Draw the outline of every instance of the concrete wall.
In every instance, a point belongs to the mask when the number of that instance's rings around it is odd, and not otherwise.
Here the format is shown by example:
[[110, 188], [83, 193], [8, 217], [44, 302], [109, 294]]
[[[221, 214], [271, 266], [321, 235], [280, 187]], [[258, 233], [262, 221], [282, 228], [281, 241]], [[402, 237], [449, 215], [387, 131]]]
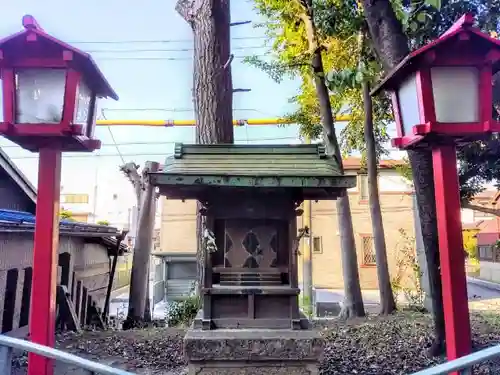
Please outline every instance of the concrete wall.
[[482, 259], [480, 262], [480, 278], [487, 281], [495, 282], [500, 283], [500, 263], [484, 261]]
[[[402, 240], [399, 230], [403, 229], [409, 236], [414, 237], [414, 227], [411, 188], [396, 170], [384, 169], [379, 172], [379, 185], [389, 262], [392, 271], [394, 272], [398, 248], [401, 244]], [[322, 245], [321, 251], [313, 253], [313, 277], [315, 286], [319, 288], [328, 288], [335, 289], [344, 287], [341, 269], [341, 258], [335, 201], [321, 201], [312, 204], [312, 237], [319, 237]], [[160, 240], [160, 246], [161, 252], [169, 254], [182, 253], [196, 253], [196, 201], [189, 201], [171, 200], [161, 197], [162, 217]], [[372, 265], [368, 266], [363, 265], [362, 258], [362, 242], [364, 236], [370, 236], [372, 232], [368, 201], [359, 187], [363, 183], [361, 175], [358, 179], [358, 187], [349, 190], [351, 206], [360, 270], [361, 286], [366, 289], [373, 289], [377, 288], [376, 268]], [[301, 261], [299, 267], [299, 278], [303, 274]], [[298, 228], [302, 228], [302, 219], [298, 218]], [[348, 174], [357, 174], [357, 171], [347, 171]]]

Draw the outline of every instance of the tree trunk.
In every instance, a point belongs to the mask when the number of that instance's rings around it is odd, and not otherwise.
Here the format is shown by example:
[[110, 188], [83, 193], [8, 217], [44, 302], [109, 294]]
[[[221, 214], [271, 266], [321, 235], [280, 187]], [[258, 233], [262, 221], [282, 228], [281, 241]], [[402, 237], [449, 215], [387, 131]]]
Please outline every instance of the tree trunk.
[[[196, 143], [203, 144], [234, 143], [232, 117], [233, 96], [232, 86], [230, 52], [230, 0], [178, 0], [176, 8], [178, 12], [191, 26], [194, 36], [193, 77], [193, 94], [196, 124]], [[202, 218], [199, 212], [201, 207], [199, 202], [197, 208], [197, 251], [198, 291], [200, 291], [204, 275], [204, 259]]]
[[[428, 267], [430, 286], [433, 304], [433, 315], [435, 330], [435, 341], [431, 350], [431, 354], [436, 355], [444, 352], [444, 317], [442, 301], [442, 290], [440, 274], [438, 239], [434, 190], [432, 155], [430, 151], [424, 150], [408, 151], [408, 156], [411, 164], [416, 195], [419, 208], [420, 222]], [[362, 0], [366, 19], [375, 48], [386, 72], [390, 71], [396, 65], [409, 53], [408, 38], [403, 32], [401, 23], [396, 17], [390, 0]]]
[[[349, 198], [347, 192], [337, 200], [337, 207], [338, 223], [341, 240], [342, 264], [344, 283], [344, 303], [341, 310], [340, 316], [344, 318], [364, 316], [365, 314], [360, 285], [358, 266], [355, 242]], [[328, 152], [337, 162], [342, 174], [344, 173], [341, 153], [334, 127], [335, 122], [333, 116], [329, 93], [325, 81], [325, 76], [321, 50], [317, 39], [312, 0], [305, 0], [304, 13], [299, 15], [305, 27], [309, 50], [312, 55], [311, 65], [312, 65], [314, 83], [318, 100], [324, 141]]]
[[396, 308], [391, 284], [387, 256], [385, 237], [379, 194], [378, 184], [377, 159], [374, 133], [373, 118], [372, 98], [370, 94], [370, 85], [366, 80], [363, 84], [363, 95], [365, 116], [364, 127], [364, 134], [366, 145], [366, 149], [368, 180], [368, 187], [370, 211], [376, 256], [377, 272], [381, 305], [380, 312], [383, 315], [391, 314]]
[[[361, 292], [356, 249], [349, 198], [347, 192], [337, 200], [337, 208], [338, 222], [341, 241], [342, 264], [344, 283], [344, 303], [340, 315], [344, 318], [357, 317], [365, 315], [364, 306]], [[334, 122], [328, 89], [325, 83], [321, 51], [317, 48], [313, 55], [312, 62], [315, 86], [320, 108], [321, 119], [323, 130], [324, 141], [328, 151], [337, 161], [342, 173], [343, 173], [343, 166], [340, 149], [334, 127]]]
[[[146, 305], [147, 292], [149, 285], [149, 268], [151, 252], [153, 242], [156, 201], [156, 195], [154, 186], [150, 185], [148, 181], [144, 181], [144, 190], [141, 199], [141, 206], [138, 224], [138, 233], [134, 248], [129, 297], [129, 302], [127, 318], [123, 326], [124, 329], [130, 329], [140, 326], [144, 321], [144, 316]], [[143, 175], [144, 180], [147, 172], [156, 172], [159, 168], [159, 163], [155, 162], [147, 162], [144, 168]]]

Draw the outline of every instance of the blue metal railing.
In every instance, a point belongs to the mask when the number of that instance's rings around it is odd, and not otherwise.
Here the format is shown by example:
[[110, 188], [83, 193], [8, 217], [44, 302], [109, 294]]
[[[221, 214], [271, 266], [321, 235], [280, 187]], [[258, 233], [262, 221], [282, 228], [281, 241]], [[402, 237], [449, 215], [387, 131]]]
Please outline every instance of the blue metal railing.
[[15, 349], [25, 352], [29, 352], [37, 354], [41, 356], [53, 359], [57, 361], [76, 366], [87, 371], [91, 375], [101, 374], [104, 375], [135, 375], [133, 373], [118, 369], [85, 359], [60, 350], [41, 345], [24, 340], [18, 339], [3, 335], [0, 335], [0, 374], [5, 375], [12, 375], [12, 368], [13, 350]]
[[500, 357], [500, 345], [496, 345], [457, 359], [433, 367], [413, 374], [411, 375], [446, 375], [452, 372], [458, 371], [462, 375], [471, 374], [472, 366], [495, 358]]

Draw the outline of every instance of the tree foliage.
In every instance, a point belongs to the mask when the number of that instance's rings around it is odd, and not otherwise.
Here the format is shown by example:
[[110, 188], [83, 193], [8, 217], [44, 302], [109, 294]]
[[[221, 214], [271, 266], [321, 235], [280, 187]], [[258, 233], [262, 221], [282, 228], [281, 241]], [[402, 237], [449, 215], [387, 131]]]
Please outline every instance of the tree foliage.
[[[317, 0], [313, 2], [317, 35], [322, 53], [325, 71], [329, 72], [326, 77], [331, 93], [331, 105], [335, 115], [350, 114], [351, 118], [347, 125], [340, 133], [341, 148], [345, 155], [358, 150], [363, 152], [365, 147], [363, 132], [363, 105], [361, 83], [366, 76], [377, 77], [381, 70], [372, 53], [370, 58], [363, 62], [361, 58], [367, 48], [363, 42], [363, 36], [360, 31], [364, 23], [361, 10], [357, 2], [352, 0]], [[301, 134], [312, 139], [320, 138], [321, 132], [319, 106], [313, 83], [313, 78], [310, 67], [310, 58], [312, 51], [309, 50], [304, 23], [296, 21], [301, 6], [297, 0], [254, 0], [256, 9], [260, 15], [264, 17], [264, 22], [258, 26], [265, 28], [270, 42], [270, 53], [268, 59], [248, 58], [247, 62], [267, 72], [271, 78], [279, 81], [286, 77], [301, 77], [301, 87], [299, 93], [289, 100], [296, 105], [297, 110], [285, 117], [300, 125]], [[385, 97], [374, 101], [375, 135], [379, 146], [388, 139], [386, 127], [390, 119], [389, 102]], [[385, 152], [382, 147], [377, 147], [378, 156]]]
[[[340, 141], [343, 154], [349, 154], [356, 150], [364, 154], [363, 113], [361, 90], [362, 79], [377, 81], [381, 76], [381, 67], [369, 39], [365, 38], [361, 44], [360, 39], [365, 30], [363, 11], [356, 0], [314, 0], [315, 20], [322, 46], [326, 77], [332, 94], [331, 101], [335, 115], [350, 113], [352, 118], [340, 133]], [[286, 77], [301, 77], [300, 92], [289, 100], [296, 105], [297, 110], [286, 117], [300, 125], [302, 135], [315, 139], [321, 135], [319, 109], [309, 67], [307, 42], [303, 25], [297, 22], [298, 3], [294, 0], [254, 0], [257, 11], [264, 17], [264, 22], [258, 26], [265, 27], [270, 42], [271, 52], [267, 61], [253, 57], [246, 60], [267, 72], [274, 79], [279, 81]], [[393, 6], [404, 27], [404, 31], [408, 35], [412, 49], [418, 48], [440, 36], [460, 17], [467, 11], [476, 14], [477, 24], [484, 32], [495, 32], [499, 31], [500, 0], [392, 0]], [[496, 134], [485, 141], [475, 142], [459, 149], [459, 174], [462, 201], [467, 202], [484, 189], [485, 184], [494, 182], [500, 190], [500, 139]], [[392, 121], [389, 99], [382, 97], [374, 101], [375, 136], [377, 143], [377, 157], [386, 154], [384, 146], [389, 137], [387, 133], [387, 123]], [[495, 108], [500, 108], [500, 88], [494, 91]], [[410, 168], [404, 168], [405, 178], [412, 174]], [[495, 118], [499, 117], [495, 109]]]
[[59, 214], [60, 219], [64, 220], [73, 221], [74, 221], [74, 219], [71, 211], [70, 211], [63, 209], [62, 209]]

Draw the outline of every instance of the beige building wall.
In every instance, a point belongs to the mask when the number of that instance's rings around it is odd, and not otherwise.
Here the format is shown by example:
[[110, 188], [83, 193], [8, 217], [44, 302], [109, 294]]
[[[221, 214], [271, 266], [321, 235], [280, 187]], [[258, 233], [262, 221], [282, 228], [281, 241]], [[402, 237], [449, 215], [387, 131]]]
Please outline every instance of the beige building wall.
[[[313, 280], [315, 287], [322, 288], [337, 289], [343, 287], [343, 281], [341, 265], [340, 240], [336, 210], [336, 201], [321, 201], [312, 203], [312, 236], [309, 240], [313, 250]], [[402, 241], [399, 229], [404, 229], [409, 236], [414, 236], [411, 188], [394, 169], [381, 169], [379, 176], [379, 185], [389, 264], [394, 272], [397, 250]], [[196, 201], [187, 201], [171, 200], [161, 197], [162, 215], [160, 242], [161, 251], [167, 253], [196, 252]], [[358, 188], [350, 189], [349, 194], [355, 235], [361, 284], [364, 289], [377, 289], [376, 267], [373, 263], [367, 264], [363, 261], [366, 254], [369, 259], [371, 254], [370, 249], [372, 231], [366, 187], [366, 176], [358, 175]], [[302, 262], [299, 258], [299, 281], [302, 275]], [[298, 228], [302, 228], [302, 218], [298, 218]], [[355, 170], [346, 172], [352, 174], [357, 174]]]
[[196, 201], [192, 200], [180, 201], [182, 200], [171, 200], [161, 196], [161, 219], [160, 246], [161, 252], [168, 253], [181, 253], [196, 252]]

